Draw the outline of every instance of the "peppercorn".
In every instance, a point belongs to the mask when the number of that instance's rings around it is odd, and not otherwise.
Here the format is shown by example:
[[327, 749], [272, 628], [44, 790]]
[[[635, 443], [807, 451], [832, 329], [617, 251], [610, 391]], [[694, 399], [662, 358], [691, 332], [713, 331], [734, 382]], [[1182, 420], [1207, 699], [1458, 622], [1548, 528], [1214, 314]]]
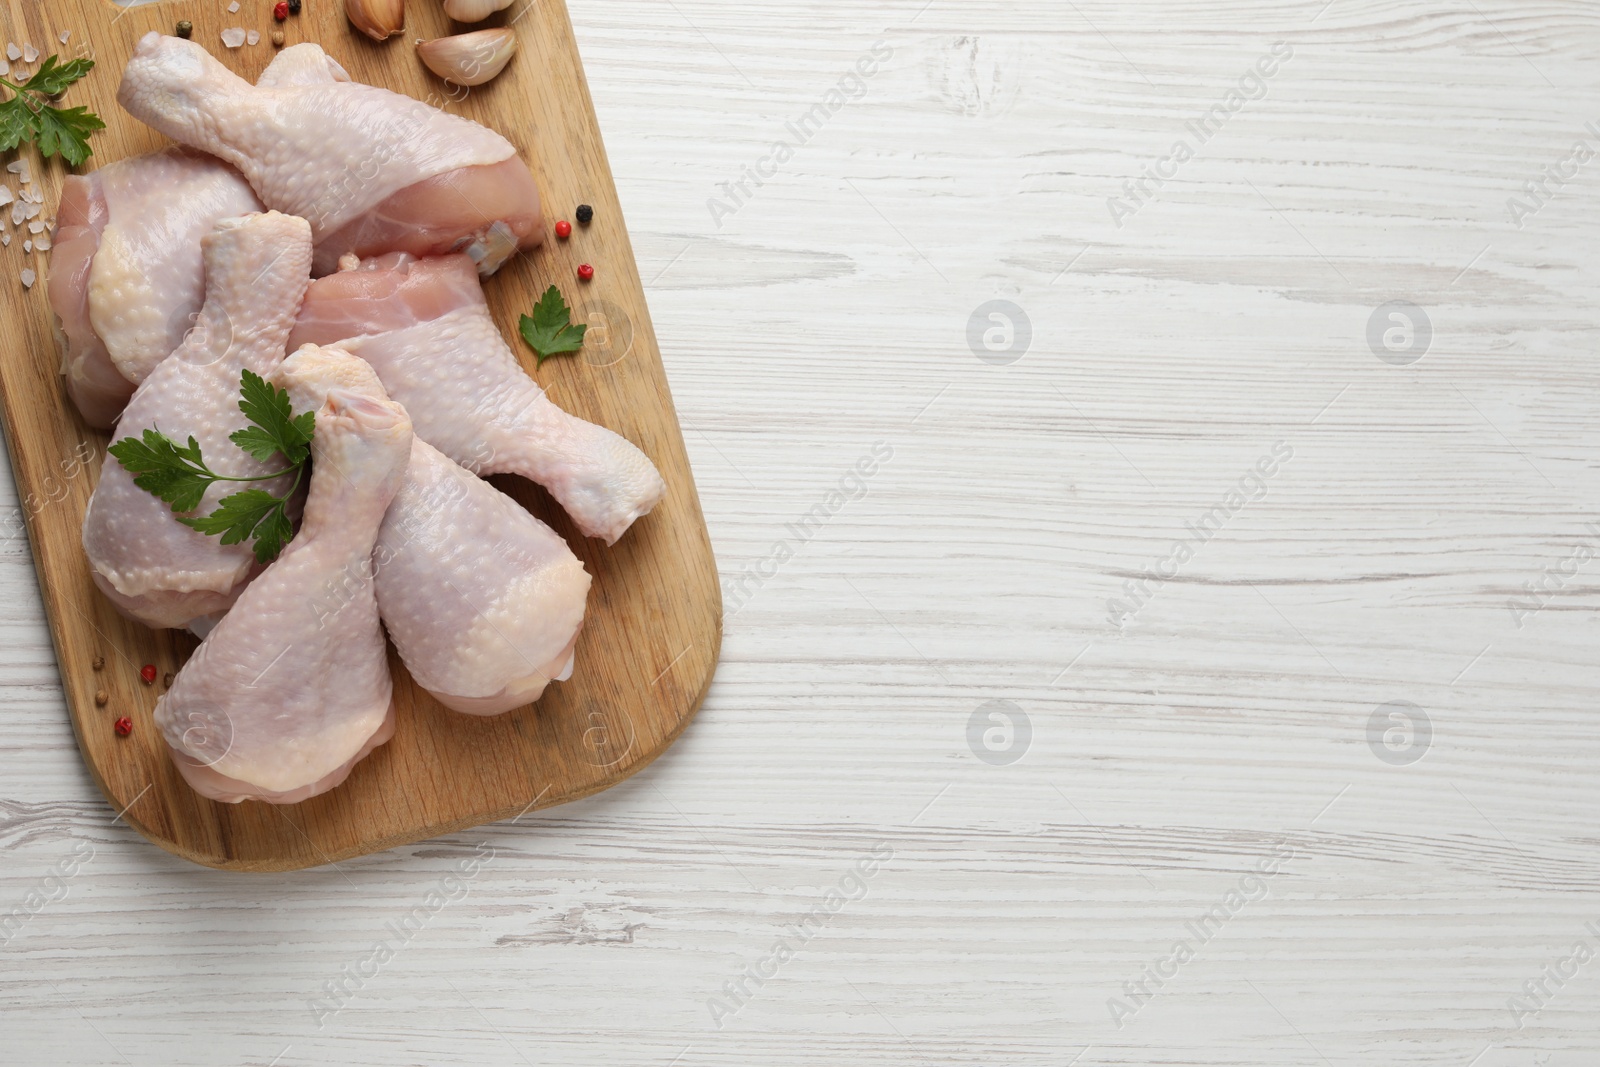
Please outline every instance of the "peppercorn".
[[577, 273], [581, 281], [587, 282], [593, 279], [595, 272], [594, 267], [586, 263], [579, 266]]
[[285, 33], [281, 30], [274, 30], [271, 35], [271, 41], [275, 48], [283, 48], [286, 40]]
[[140, 671], [140, 675], [145, 685], [149, 685], [153, 684], [157, 676], [157, 668], [152, 664], [145, 664]]
[[280, 22], [284, 21], [288, 18], [289, 12], [289, 8], [287, 0], [278, 0], [274, 7], [273, 12], [274, 18]]
[[301, 13], [302, 7], [302, 0], [288, 0], [289, 13], [297, 16]]
[[575, 216], [578, 222], [583, 225], [588, 225], [592, 220], [594, 212], [592, 206], [585, 204], [580, 204], [575, 211]]
[[192, 23], [187, 20], [177, 22], [176, 31], [177, 36], [183, 39], [189, 39], [192, 37], [193, 29]]
[[163, 676], [163, 688], [170, 689], [174, 680], [174, 676], [172, 672], [166, 672]]
[[116, 720], [114, 724], [114, 731], [120, 736], [125, 737], [130, 735], [134, 725], [129, 717], [121, 717]]
[[96, 692], [94, 699], [97, 707], [104, 707], [108, 703], [109, 697], [106, 691], [101, 690]]
[[94, 670], [99, 671], [103, 670], [105, 665], [105, 660], [103, 656], [96, 656], [92, 664]]
[[572, 232], [572, 227], [570, 223], [562, 219], [555, 224], [555, 232], [558, 238], [564, 239], [569, 238]]

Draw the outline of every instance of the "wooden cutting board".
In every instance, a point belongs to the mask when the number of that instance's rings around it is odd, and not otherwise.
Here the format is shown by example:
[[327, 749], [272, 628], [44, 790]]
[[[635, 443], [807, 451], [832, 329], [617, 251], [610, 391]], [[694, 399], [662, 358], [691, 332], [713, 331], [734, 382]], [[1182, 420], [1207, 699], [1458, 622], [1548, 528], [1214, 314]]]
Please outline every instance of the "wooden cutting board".
[[[539, 704], [487, 720], [451, 713], [416, 687], [391, 651], [398, 721], [396, 737], [360, 764], [342, 787], [300, 805], [217, 804], [192, 793], [172, 766], [150, 716], [167, 674], [179, 669], [198, 643], [186, 634], [150, 631], [119, 616], [92, 584], [78, 532], [109, 438], [84, 426], [64, 393], [45, 287], [49, 253], [25, 254], [20, 231], [0, 254], [4, 352], [0, 373], [7, 441], [74, 727], [87, 765], [122, 818], [160, 846], [203, 865], [238, 870], [289, 870], [323, 864], [559, 804], [606, 789], [652, 761], [682, 732], [706, 693], [720, 649], [721, 600], [712, 552], [569, 18], [562, 0], [522, 0], [475, 28], [451, 24], [437, 0], [410, 0], [406, 33], [379, 45], [349, 28], [341, 0], [304, 0], [303, 13], [276, 24], [270, 0], [242, 0], [235, 14], [223, 0], [119, 8], [94, 0], [63, 4], [0, 0], [0, 35], [65, 58], [90, 55], [98, 67], [67, 93], [64, 106], [87, 105], [109, 124], [91, 140], [96, 155], [83, 169], [155, 149], [163, 140], [122, 112], [114, 99], [122, 68], [140, 36], [153, 29], [172, 34], [179, 18], [193, 22], [193, 38], [251, 82], [276, 54], [269, 35], [282, 27], [289, 43], [318, 41], [357, 79], [427, 100], [497, 129], [516, 144], [540, 183], [550, 228], [582, 201], [595, 207], [593, 224], [512, 262], [485, 285], [491, 307], [507, 337], [546, 285], [557, 284], [591, 330], [583, 353], [551, 360], [535, 375], [561, 407], [624, 434], [654, 459], [670, 487], [665, 501], [612, 548], [582, 537], [543, 491], [514, 477], [495, 481], [568, 539], [595, 579], [573, 679], [553, 686]], [[499, 79], [469, 92], [451, 88], [428, 73], [415, 56], [415, 41], [498, 24], [515, 28], [520, 50]], [[35, 149], [24, 145], [51, 219], [66, 172], [59, 158], [41, 166]], [[229, 26], [260, 32], [260, 44], [229, 50], [219, 36]], [[112, 723], [124, 714], [134, 721], [132, 736], [116, 737]], [[575, 277], [579, 262], [593, 263], [597, 277], [585, 286]], [[24, 266], [41, 274], [31, 291], [18, 281]], [[153, 686], [140, 680], [145, 663], [159, 672]]]

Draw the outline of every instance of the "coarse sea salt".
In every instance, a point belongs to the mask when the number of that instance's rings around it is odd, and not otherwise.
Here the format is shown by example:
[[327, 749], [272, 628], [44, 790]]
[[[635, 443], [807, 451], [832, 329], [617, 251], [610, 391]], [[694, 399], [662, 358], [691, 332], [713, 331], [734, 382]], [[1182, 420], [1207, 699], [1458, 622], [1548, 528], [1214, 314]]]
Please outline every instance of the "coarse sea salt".
[[0, 207], [13, 203], [16, 198], [9, 186], [4, 185], [0, 185]]
[[52, 247], [52, 242], [48, 234], [42, 235], [35, 239], [35, 249], [38, 251], [49, 251]]
[[45, 228], [45, 222], [41, 219], [35, 219], [29, 223], [29, 232], [33, 234], [38, 234], [43, 232]]
[[37, 280], [37, 273], [31, 269], [24, 269], [21, 273], [21, 281], [25, 288], [31, 289]]
[[247, 42], [251, 47], [260, 43], [260, 32], [252, 30], [247, 33]]
[[8, 233], [0, 234], [0, 246], [9, 247], [12, 242], [12, 236]]
[[33, 241], [29, 239], [24, 241], [24, 251], [27, 253], [33, 253]]
[[231, 27], [221, 31], [221, 39], [223, 44], [230, 49], [236, 49], [243, 46], [246, 40], [246, 31], [239, 27]]
[[8, 42], [6, 52], [7, 58], [13, 61], [17, 61], [21, 59], [22, 55], [21, 49], [13, 42]]
[[241, 6], [238, 0], [233, 0], [227, 9], [229, 13], [237, 13], [240, 9]]
[[31, 64], [35, 62], [39, 57], [39, 50], [30, 44], [25, 44], [23, 58], [24, 62]]
[[60, 43], [67, 44], [71, 36], [71, 30], [68, 31], [64, 31], [59, 35], [58, 39]]
[[31, 169], [28, 159], [19, 159], [9, 164], [6, 169], [10, 173], [19, 175], [22, 182], [27, 184], [32, 182]]

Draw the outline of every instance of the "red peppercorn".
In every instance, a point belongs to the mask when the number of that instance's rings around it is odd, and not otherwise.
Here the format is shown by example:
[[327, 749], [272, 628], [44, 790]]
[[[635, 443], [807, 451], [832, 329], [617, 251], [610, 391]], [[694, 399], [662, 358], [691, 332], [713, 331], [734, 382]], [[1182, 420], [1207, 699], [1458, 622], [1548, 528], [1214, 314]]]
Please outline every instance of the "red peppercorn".
[[280, 0], [273, 9], [273, 13], [276, 20], [281, 22], [286, 20], [289, 14], [289, 5], [287, 0]]
[[114, 724], [114, 729], [117, 735], [124, 737], [128, 736], [132, 733], [133, 724], [130, 718], [126, 717], [121, 717], [116, 720]]
[[578, 276], [582, 281], [587, 282], [593, 279], [595, 272], [593, 266], [586, 264], [581, 264], [578, 269]]
[[564, 239], [569, 238], [573, 230], [569, 221], [562, 220], [555, 223], [555, 233], [559, 238]]
[[144, 683], [147, 685], [153, 684], [157, 675], [157, 668], [152, 664], [145, 664], [140, 671], [140, 675]]

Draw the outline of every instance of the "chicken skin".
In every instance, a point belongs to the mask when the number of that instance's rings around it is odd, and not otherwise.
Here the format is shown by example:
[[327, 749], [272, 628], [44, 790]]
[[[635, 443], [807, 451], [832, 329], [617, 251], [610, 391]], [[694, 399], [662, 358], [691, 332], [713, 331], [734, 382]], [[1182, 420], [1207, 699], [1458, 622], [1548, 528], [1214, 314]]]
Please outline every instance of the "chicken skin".
[[[372, 550], [387, 509], [403, 482], [412, 447], [411, 425], [400, 405], [335, 388], [316, 413], [311, 487], [302, 528], [278, 558], [243, 592], [157, 702], [154, 718], [182, 775], [201, 795], [227, 802], [256, 800], [294, 804], [338, 786], [360, 760], [393, 735], [392, 683], [371, 574]], [[336, 587], [341, 591], [335, 603], [319, 603], [318, 591]]]
[[258, 87], [236, 76], [197, 43], [150, 32], [139, 43], [124, 72], [118, 99], [132, 115], [173, 139], [210, 153], [239, 168], [266, 206], [308, 219], [315, 235], [317, 274], [332, 272], [342, 256], [404, 251], [419, 255], [464, 252], [482, 274], [493, 274], [517, 249], [534, 247], [543, 238], [539, 198], [531, 172], [508, 140], [483, 126], [388, 90], [338, 78], [343, 70], [326, 61], [320, 69], [305, 46]]
[[395, 253], [318, 280], [311, 286], [290, 344], [336, 344], [371, 364], [389, 395], [408, 409], [420, 437], [475, 474], [516, 473], [544, 486], [586, 534], [614, 544], [637, 518], [650, 512], [665, 492], [665, 484], [648, 456], [616, 433], [568, 414], [555, 405], [520, 365], [495, 324], [470, 261], [464, 255], [423, 259]]
[[[578, 633], [583, 621], [590, 578], [561, 537], [515, 502], [417, 438], [405, 480], [384, 521], [372, 556], [379, 610], [388, 632], [414, 680], [447, 707], [467, 714], [494, 715], [534, 702], [551, 680], [563, 680], [570, 674]], [[315, 410], [336, 390], [387, 400], [371, 366], [341, 350], [307, 345], [282, 365], [278, 375], [296, 410]], [[321, 611], [337, 610], [349, 585], [341, 578], [337, 587], [320, 593]]]
[[89, 174], [67, 176], [58, 213], [59, 228], [52, 255], [48, 294], [64, 340], [64, 370], [68, 392], [87, 424], [102, 430], [112, 426], [136, 388], [179, 344], [194, 324], [205, 292], [200, 242], [218, 220], [263, 210], [245, 179], [228, 164], [189, 149], [170, 148], [113, 163]]
[[[241, 375], [246, 368], [269, 379], [284, 358], [286, 341], [309, 281], [310, 227], [301, 219], [275, 212], [223, 220], [203, 242], [207, 295], [195, 327], [171, 355], [156, 366], [135, 393], [117, 425], [113, 441], [157, 429], [180, 445], [193, 435], [210, 470], [230, 478], [258, 477], [282, 469], [282, 459], [262, 463], [228, 439], [248, 423], [239, 407]], [[225, 545], [180, 523], [166, 502], [135, 484], [134, 477], [113, 457], [107, 458], [83, 520], [83, 541], [95, 583], [124, 614], [154, 627], [181, 627], [199, 617], [225, 610], [258, 568], [249, 544]], [[210, 514], [222, 498], [238, 490], [237, 483], [217, 483], [207, 490], [198, 513]], [[279, 494], [289, 491], [287, 478], [252, 484]]]

